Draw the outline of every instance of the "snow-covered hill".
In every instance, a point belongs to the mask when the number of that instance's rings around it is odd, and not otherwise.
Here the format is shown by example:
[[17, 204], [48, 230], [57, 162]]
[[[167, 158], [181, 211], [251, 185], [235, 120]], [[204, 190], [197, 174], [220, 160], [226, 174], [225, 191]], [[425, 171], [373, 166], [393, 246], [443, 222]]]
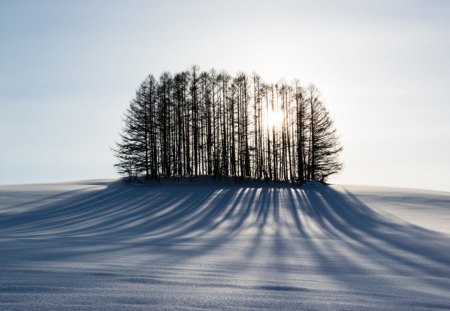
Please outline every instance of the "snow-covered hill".
[[111, 181], [90, 181], [64, 184], [0, 186], [0, 310], [138, 310], [161, 309], [300, 309], [393, 310], [450, 309], [450, 193], [373, 187], [308, 185], [301, 189], [287, 186], [210, 184], [167, 183], [147, 185], [132, 185]]

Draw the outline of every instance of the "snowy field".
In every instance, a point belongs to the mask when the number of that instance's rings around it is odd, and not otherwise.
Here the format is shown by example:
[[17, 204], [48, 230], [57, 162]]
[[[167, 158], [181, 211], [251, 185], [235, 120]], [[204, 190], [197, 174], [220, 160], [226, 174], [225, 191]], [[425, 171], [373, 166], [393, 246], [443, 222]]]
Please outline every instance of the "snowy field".
[[450, 193], [373, 187], [308, 185], [301, 189], [292, 187], [259, 185], [251, 187], [222, 184], [179, 184], [131, 185], [110, 181], [89, 181], [61, 184], [0, 186], [0, 310], [89, 310], [210, 309], [363, 310], [450, 310]]

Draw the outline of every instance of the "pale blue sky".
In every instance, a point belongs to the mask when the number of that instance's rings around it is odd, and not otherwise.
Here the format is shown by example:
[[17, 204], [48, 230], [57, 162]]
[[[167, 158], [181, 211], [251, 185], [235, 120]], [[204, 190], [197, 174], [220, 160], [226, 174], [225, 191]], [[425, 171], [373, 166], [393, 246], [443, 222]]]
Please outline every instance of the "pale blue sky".
[[203, 69], [224, 69], [231, 73], [256, 71], [269, 81], [299, 79], [305, 84], [312, 82], [317, 85], [334, 119], [344, 147], [345, 171], [331, 181], [337, 183], [368, 184], [450, 190], [450, 2], [435, 0], [413, 1], [111, 1], [24, 1], [2, 0], [0, 4], [0, 184], [39, 182], [116, 177], [111, 149], [122, 126], [122, 115], [140, 82], [150, 73], [158, 75], [163, 71], [178, 72], [196, 63]]

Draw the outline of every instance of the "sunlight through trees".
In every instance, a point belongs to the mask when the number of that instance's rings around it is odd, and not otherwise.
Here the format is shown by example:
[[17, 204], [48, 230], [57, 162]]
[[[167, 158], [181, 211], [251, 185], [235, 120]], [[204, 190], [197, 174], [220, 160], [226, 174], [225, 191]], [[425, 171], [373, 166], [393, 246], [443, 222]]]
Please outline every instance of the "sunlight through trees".
[[158, 81], [150, 74], [141, 84], [124, 117], [125, 126], [115, 151], [118, 162], [116, 166], [120, 173], [132, 179], [143, 177], [147, 179], [207, 175], [217, 177], [227, 176], [280, 181], [303, 182], [309, 180], [325, 181], [330, 175], [338, 173], [342, 168], [339, 156], [342, 149], [331, 118], [320, 98], [317, 88], [312, 85], [305, 88], [296, 81], [293, 85], [284, 82], [266, 83], [256, 74], [251, 76], [241, 73], [233, 77], [224, 72], [218, 73], [214, 70], [202, 73], [196, 65], [189, 70], [172, 75], [166, 72], [161, 75]]

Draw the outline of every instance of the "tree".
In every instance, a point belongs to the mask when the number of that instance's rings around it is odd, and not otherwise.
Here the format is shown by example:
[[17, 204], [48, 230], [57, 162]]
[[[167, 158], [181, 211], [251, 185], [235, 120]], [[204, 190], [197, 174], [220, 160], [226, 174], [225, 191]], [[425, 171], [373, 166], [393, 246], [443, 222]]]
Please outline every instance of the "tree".
[[342, 150], [332, 121], [327, 110], [319, 99], [318, 91], [312, 84], [308, 89], [308, 100], [310, 110], [309, 121], [309, 179], [325, 182], [328, 177], [339, 172], [342, 168], [342, 165], [339, 159], [339, 155]]
[[141, 83], [124, 116], [125, 126], [114, 151], [118, 161], [116, 167], [119, 172], [131, 179], [141, 177], [158, 179], [161, 175], [167, 178], [173, 177], [207, 175], [216, 177], [232, 176], [236, 179], [249, 178], [302, 183], [309, 180], [326, 181], [328, 177], [339, 172], [343, 168], [338, 156], [342, 150], [333, 123], [314, 86], [303, 88], [297, 81], [292, 84], [282, 81], [276, 84], [267, 84], [256, 73], [251, 77], [239, 72], [234, 78], [224, 72], [218, 74], [213, 70], [204, 73], [195, 65], [190, 70], [172, 75], [165, 71], [157, 82], [151, 74]]
[[154, 77], [149, 75], [141, 84], [136, 93], [135, 98], [131, 101], [130, 106], [125, 114], [124, 118], [125, 126], [121, 135], [121, 141], [117, 143], [117, 147], [115, 153], [119, 161], [116, 165], [120, 173], [128, 175], [131, 179], [143, 173], [146, 179], [150, 178], [150, 171], [154, 177], [157, 166], [157, 161], [154, 153], [156, 145], [154, 109], [155, 109], [156, 97], [155, 91], [156, 85]]
[[296, 143], [296, 150], [295, 148], [296, 155], [297, 181], [302, 183], [308, 178], [305, 176], [306, 170], [306, 163], [305, 159], [306, 141], [307, 126], [306, 103], [304, 99], [304, 91], [303, 89], [296, 80], [294, 88], [295, 107], [296, 121], [296, 129], [295, 133]]

